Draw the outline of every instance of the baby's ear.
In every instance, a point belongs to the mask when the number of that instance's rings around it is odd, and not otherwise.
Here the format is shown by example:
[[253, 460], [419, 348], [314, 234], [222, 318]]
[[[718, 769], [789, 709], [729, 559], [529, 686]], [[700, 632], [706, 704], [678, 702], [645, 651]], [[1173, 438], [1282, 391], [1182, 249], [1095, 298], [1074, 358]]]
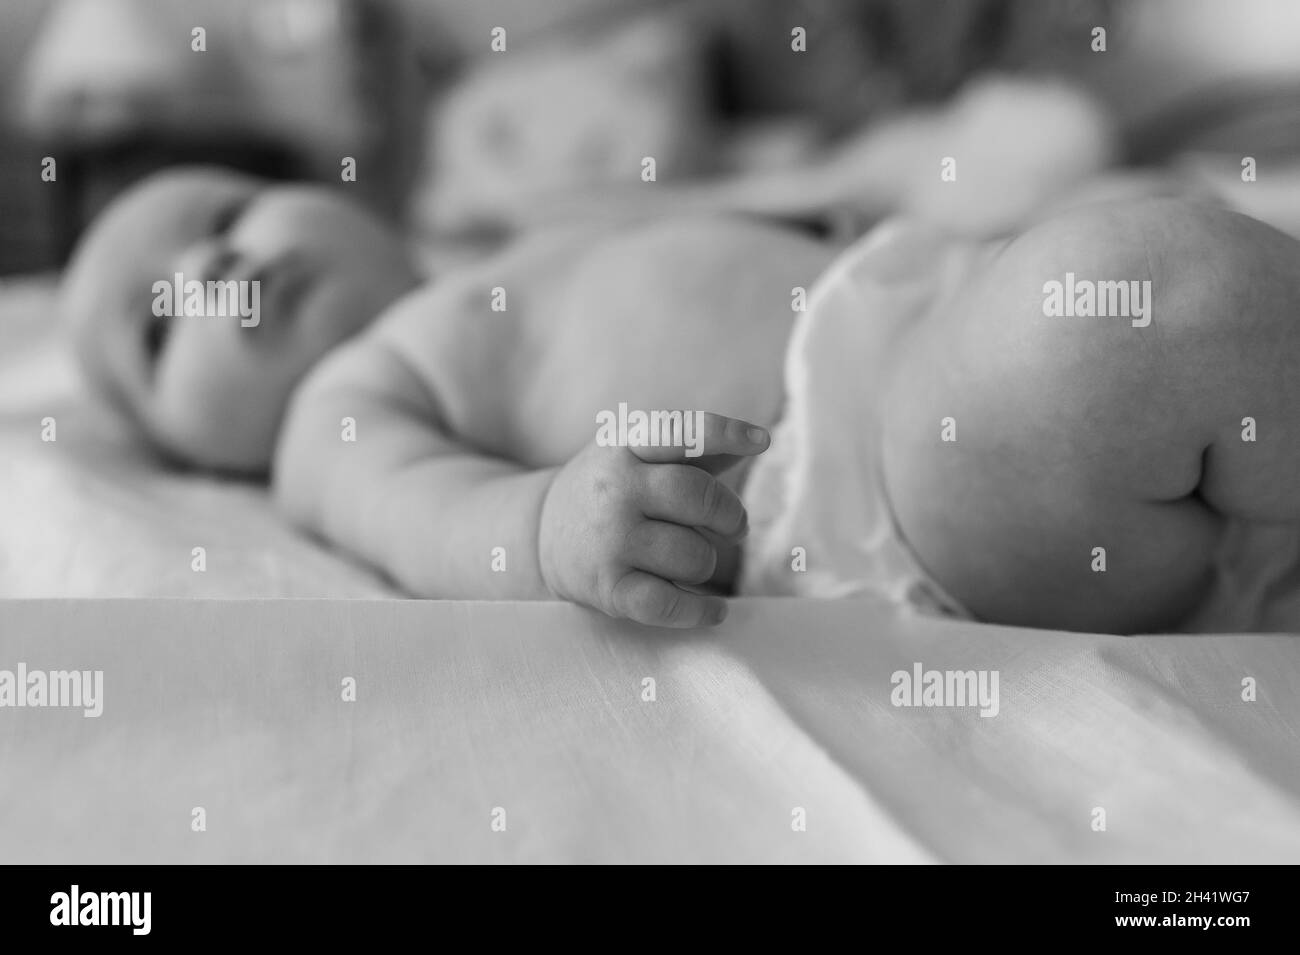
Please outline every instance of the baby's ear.
[[107, 359], [110, 335], [124, 334], [125, 321], [117, 310], [111, 290], [103, 287], [104, 283], [95, 281], [94, 262], [87, 260], [83, 254], [75, 254], [62, 276], [53, 304], [55, 320], [76, 361], [84, 385], [96, 399], [107, 399], [112, 409], [129, 416], [130, 412], [122, 396], [123, 386], [115, 380], [112, 368]]
[[65, 334], [70, 337], [76, 346], [89, 331], [88, 326], [92, 308], [93, 291], [89, 288], [88, 266], [79, 248], [62, 272], [54, 300], [55, 318]]

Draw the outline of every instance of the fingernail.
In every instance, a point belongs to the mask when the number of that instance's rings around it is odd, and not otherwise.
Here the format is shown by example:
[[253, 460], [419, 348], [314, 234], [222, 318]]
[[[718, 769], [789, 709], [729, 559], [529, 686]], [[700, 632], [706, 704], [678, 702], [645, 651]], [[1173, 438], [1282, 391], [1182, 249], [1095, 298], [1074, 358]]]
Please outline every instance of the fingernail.
[[747, 431], [747, 436], [752, 444], [759, 445], [765, 443], [767, 436], [766, 431], [759, 427], [750, 427]]

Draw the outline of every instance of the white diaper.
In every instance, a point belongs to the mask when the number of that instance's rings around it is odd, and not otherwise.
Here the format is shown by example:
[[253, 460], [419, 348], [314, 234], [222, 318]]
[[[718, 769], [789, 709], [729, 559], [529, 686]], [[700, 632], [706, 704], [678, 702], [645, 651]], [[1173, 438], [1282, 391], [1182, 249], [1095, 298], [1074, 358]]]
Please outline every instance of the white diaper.
[[[843, 253], [816, 283], [791, 339], [785, 365], [786, 409], [773, 434], [772, 447], [754, 462], [743, 495], [750, 517], [740, 583], [741, 593], [827, 597], [872, 594], [899, 606], [967, 618], [973, 616], [926, 573], [900, 534], [885, 493], [880, 467], [879, 389], [890, 336], [918, 318], [965, 273], [979, 247], [920, 224], [898, 220], [882, 224]], [[1300, 531], [1294, 525], [1229, 524], [1216, 557], [1214, 578], [1200, 607], [1179, 629], [1206, 632], [1300, 630]]]
[[925, 572], [900, 536], [886, 497], [879, 468], [879, 392], [886, 341], [902, 326], [917, 319], [961, 272], [975, 246], [947, 238], [924, 225], [899, 220], [882, 224], [841, 254], [810, 291], [807, 311], [798, 318], [785, 361], [786, 409], [773, 434], [772, 447], [755, 461], [743, 493], [752, 528], [745, 544], [740, 588], [742, 593], [832, 597], [872, 593], [900, 605], [966, 617], [970, 615]]

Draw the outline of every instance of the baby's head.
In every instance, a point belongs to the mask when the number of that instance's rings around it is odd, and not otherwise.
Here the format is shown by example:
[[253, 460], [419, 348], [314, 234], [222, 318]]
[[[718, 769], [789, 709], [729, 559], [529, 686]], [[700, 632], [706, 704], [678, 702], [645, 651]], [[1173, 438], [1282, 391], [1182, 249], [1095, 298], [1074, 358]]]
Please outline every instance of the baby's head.
[[72, 324], [77, 351], [89, 380], [167, 455], [189, 466], [245, 474], [266, 472], [287, 402], [297, 383], [328, 351], [360, 330], [418, 280], [398, 236], [375, 217], [333, 192], [317, 186], [273, 184], [225, 170], [195, 169], [157, 174], [123, 194], [98, 218], [78, 245], [64, 279], [61, 308]]

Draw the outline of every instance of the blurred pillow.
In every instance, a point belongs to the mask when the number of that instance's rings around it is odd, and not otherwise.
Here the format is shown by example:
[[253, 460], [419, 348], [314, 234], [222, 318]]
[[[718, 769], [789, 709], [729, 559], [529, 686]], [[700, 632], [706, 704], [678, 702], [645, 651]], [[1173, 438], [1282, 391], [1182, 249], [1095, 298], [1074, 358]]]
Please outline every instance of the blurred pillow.
[[[24, 65], [16, 107], [23, 124], [33, 135], [68, 148], [88, 148], [134, 141], [279, 145], [296, 155], [306, 175], [339, 183], [342, 156], [357, 159], [357, 191], [381, 193], [408, 179], [414, 164], [414, 64], [404, 53], [404, 34], [387, 0], [56, 0]], [[193, 30], [203, 28], [203, 50], [194, 49]]]
[[654, 157], [656, 180], [692, 175], [704, 170], [710, 156], [707, 87], [697, 32], [679, 17], [650, 15], [593, 38], [570, 32], [547, 43], [484, 56], [436, 106], [429, 125], [426, 168], [419, 200], [422, 220], [435, 231], [449, 231], [511, 218], [507, 211], [537, 195], [569, 192], [596, 184], [641, 181], [643, 158]]

